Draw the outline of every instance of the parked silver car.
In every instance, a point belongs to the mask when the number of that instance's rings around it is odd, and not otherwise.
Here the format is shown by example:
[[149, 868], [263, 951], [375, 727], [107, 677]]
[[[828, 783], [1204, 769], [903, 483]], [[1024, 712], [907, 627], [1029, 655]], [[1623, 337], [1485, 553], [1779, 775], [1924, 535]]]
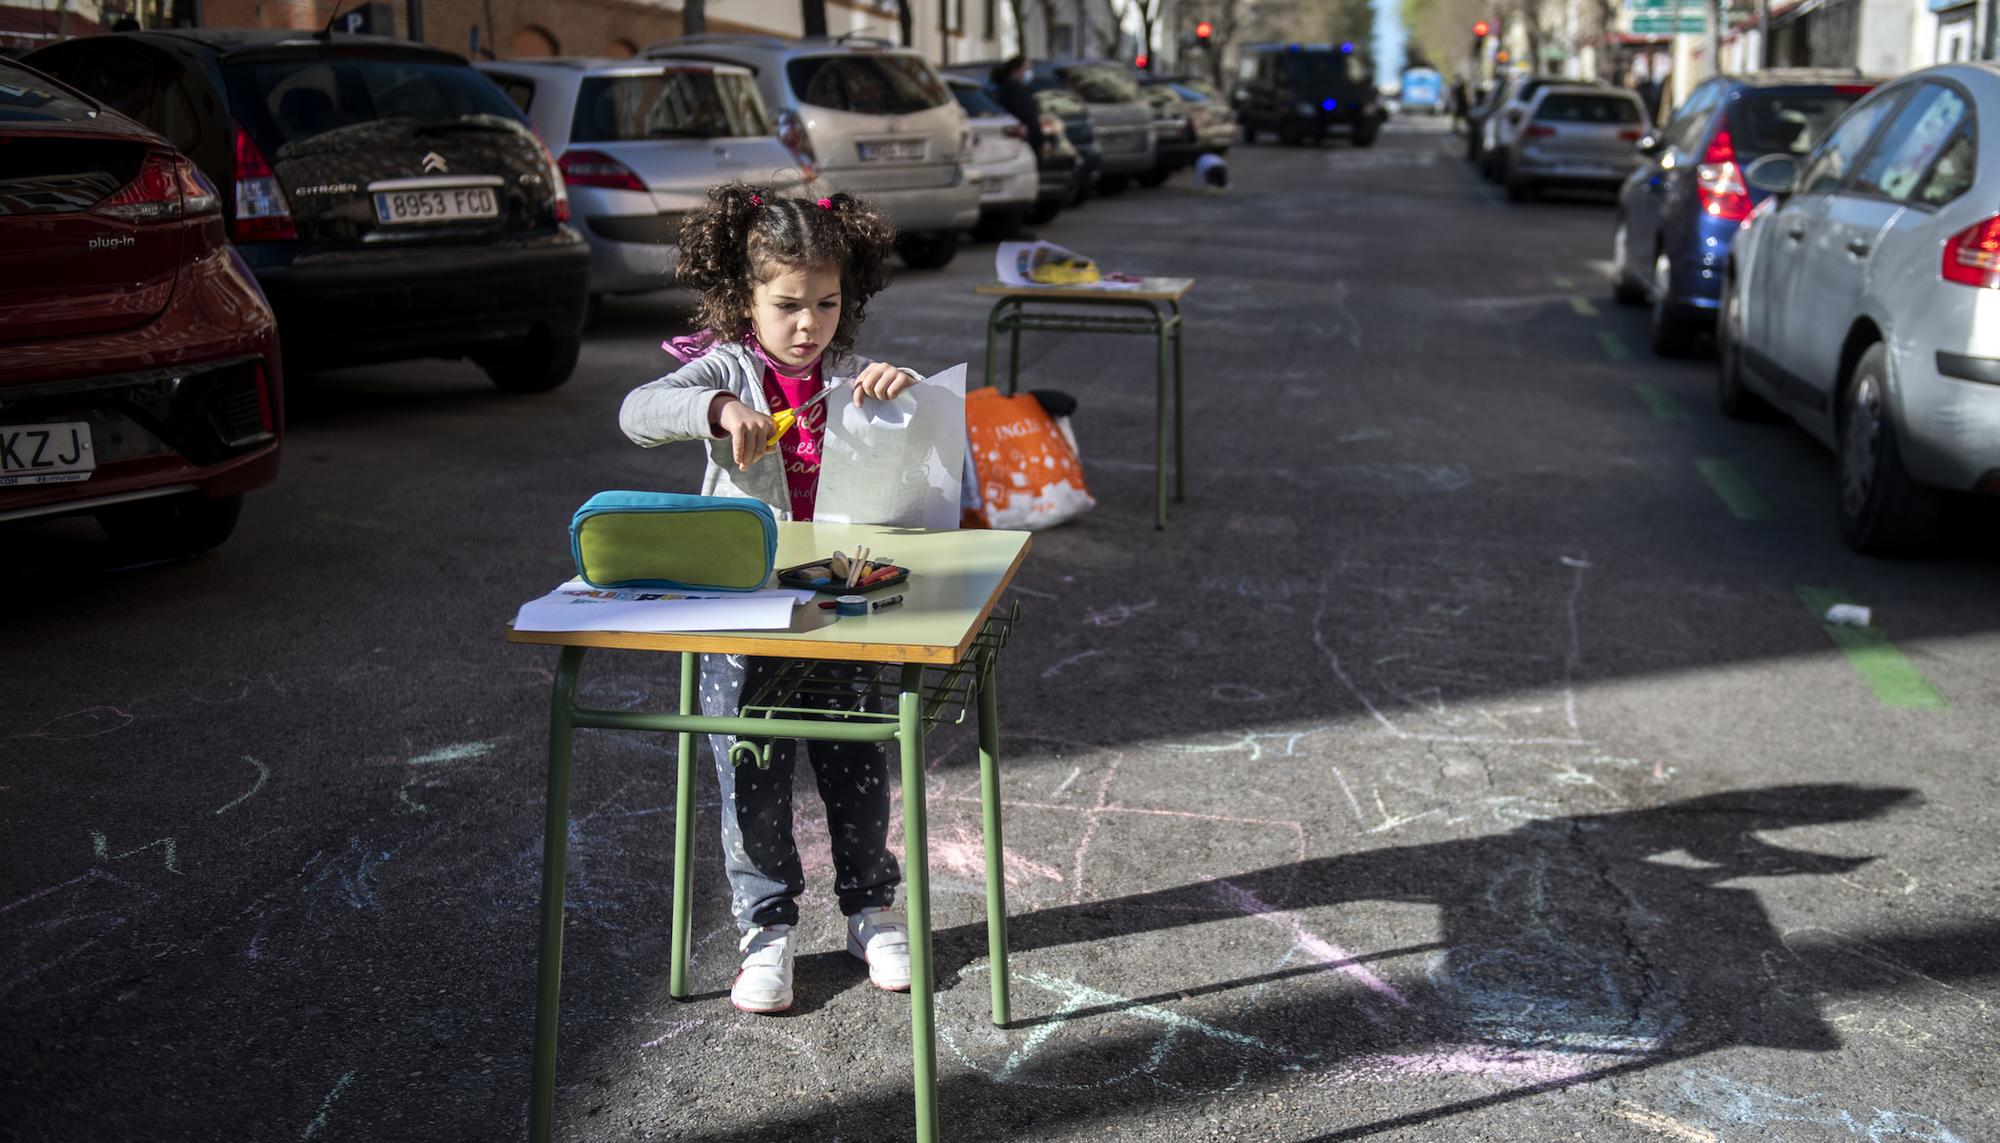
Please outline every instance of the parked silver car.
[[1523, 104], [1524, 115], [1508, 146], [1501, 167], [1508, 199], [1519, 202], [1546, 187], [1614, 190], [1629, 176], [1641, 160], [1635, 146], [1650, 128], [1640, 97], [1626, 90], [1579, 85], [1575, 86], [1542, 86]]
[[765, 183], [789, 190], [804, 184], [799, 158], [777, 139], [749, 69], [725, 65], [604, 59], [555, 58], [478, 63], [478, 67], [522, 109], [557, 160], [568, 189], [573, 218], [591, 246], [591, 295], [641, 292], [671, 286], [683, 214], [700, 205], [709, 187], [733, 181]]
[[1150, 175], [1155, 170], [1154, 109], [1127, 65], [1101, 60], [1057, 60], [1035, 61], [1036, 70], [1047, 68], [1059, 75], [1086, 104], [1102, 159], [1099, 171], [1099, 188], [1113, 194], [1138, 177]]
[[997, 234], [1017, 230], [1025, 213], [1035, 204], [1042, 185], [1035, 154], [1028, 144], [1028, 129], [987, 94], [980, 82], [951, 74], [945, 79], [959, 105], [966, 112], [973, 135], [973, 149], [967, 165], [970, 177], [980, 191], [980, 229]]
[[1839, 454], [1838, 518], [1847, 543], [1862, 551], [1883, 553], [1920, 547], [1933, 535], [1942, 491], [2000, 494], [2000, 187], [2000, 65], [1962, 62], [1925, 69], [1879, 88], [1851, 108], [1817, 147], [1803, 158], [1779, 152], [1756, 160], [1743, 172], [1747, 183], [1774, 193], [1753, 211], [1732, 246], [1718, 325], [1720, 407], [1743, 418], [1774, 405]]
[[898, 228], [898, 254], [913, 268], [939, 268], [955, 257], [961, 231], [977, 223], [980, 192], [962, 167], [973, 146], [965, 117], [931, 64], [917, 52], [858, 38], [787, 40], [765, 36], [703, 35], [660, 41], [641, 53], [647, 60], [692, 60], [744, 66], [754, 73], [760, 94], [776, 117], [779, 137], [798, 148], [816, 169], [819, 189], [844, 191], [866, 198], [885, 211]]

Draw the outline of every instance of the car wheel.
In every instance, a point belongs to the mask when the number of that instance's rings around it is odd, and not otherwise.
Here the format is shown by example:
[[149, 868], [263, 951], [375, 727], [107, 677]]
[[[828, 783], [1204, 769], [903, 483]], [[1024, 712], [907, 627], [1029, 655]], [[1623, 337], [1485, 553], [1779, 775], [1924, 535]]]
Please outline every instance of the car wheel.
[[1775, 412], [1771, 406], [1745, 386], [1743, 378], [1742, 353], [1742, 324], [1740, 294], [1735, 276], [1732, 272], [1725, 279], [1716, 332], [1718, 367], [1717, 399], [1720, 410], [1731, 419], [1750, 421], [1770, 420]]
[[1168, 180], [1172, 172], [1157, 170], [1138, 177], [1136, 181], [1143, 187], [1151, 189], [1163, 186]]
[[1844, 539], [1854, 550], [1875, 555], [1903, 554], [1922, 550], [1934, 538], [1940, 500], [1936, 491], [1916, 483], [1903, 468], [1886, 390], [1886, 348], [1879, 342], [1871, 346], [1856, 363], [1842, 399], [1838, 441], [1840, 480], [1838, 515]]
[[1129, 186], [1129, 180], [1122, 176], [1100, 178], [1098, 189], [1099, 195], [1112, 196], [1122, 193]]
[[1652, 307], [1649, 330], [1650, 347], [1656, 355], [1669, 358], [1685, 356], [1692, 348], [1693, 328], [1681, 307], [1671, 296], [1671, 261], [1663, 251], [1657, 254], [1654, 263], [1651, 294]]
[[1039, 201], [1024, 214], [1025, 220], [1034, 225], [1042, 225], [1053, 221], [1061, 212], [1063, 205], [1061, 199], [1051, 201]]
[[949, 264], [955, 257], [959, 247], [959, 238], [956, 232], [934, 232], [929, 234], [908, 235], [897, 240], [896, 249], [906, 265], [913, 269], [924, 270], [940, 269]]
[[1647, 297], [1645, 288], [1631, 281], [1627, 273], [1629, 248], [1629, 230], [1627, 222], [1621, 217], [1614, 232], [1613, 269], [1614, 276], [1613, 299], [1618, 305], [1637, 306], [1645, 303]]
[[1351, 141], [1353, 146], [1365, 148], [1373, 145], [1376, 141], [1380, 131], [1379, 124], [1372, 127], [1358, 129], [1352, 134]]
[[515, 393], [544, 392], [558, 387], [568, 380], [574, 371], [580, 349], [580, 337], [574, 336], [560, 337], [541, 331], [519, 340], [507, 342], [501, 347], [483, 350], [472, 355], [472, 360], [486, 373], [493, 384], [504, 392]]
[[232, 533], [241, 511], [241, 494], [213, 499], [197, 493], [117, 505], [97, 513], [99, 525], [115, 545], [146, 558], [170, 558], [196, 555], [221, 545]]
[[1526, 202], [1537, 196], [1538, 189], [1534, 184], [1524, 179], [1516, 178], [1509, 178], [1505, 185], [1506, 196], [1510, 202], [1519, 203]]
[[1295, 124], [1288, 120], [1281, 120], [1277, 132], [1280, 143], [1289, 146], [1298, 145], [1301, 141], [1301, 132]]
[[1072, 207], [1079, 207], [1086, 203], [1092, 195], [1093, 187], [1093, 180], [1086, 178], [1079, 178], [1072, 194], [1065, 205]]

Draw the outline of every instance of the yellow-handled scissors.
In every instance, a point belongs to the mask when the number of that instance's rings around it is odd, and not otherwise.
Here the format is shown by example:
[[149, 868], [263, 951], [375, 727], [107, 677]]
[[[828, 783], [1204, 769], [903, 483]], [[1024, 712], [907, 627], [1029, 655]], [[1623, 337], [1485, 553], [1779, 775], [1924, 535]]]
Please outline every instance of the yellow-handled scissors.
[[800, 413], [826, 398], [840, 386], [828, 382], [815, 396], [797, 407], [780, 410], [773, 414], [775, 430], [766, 442], [767, 448], [775, 447], [783, 435], [791, 429], [797, 421]]

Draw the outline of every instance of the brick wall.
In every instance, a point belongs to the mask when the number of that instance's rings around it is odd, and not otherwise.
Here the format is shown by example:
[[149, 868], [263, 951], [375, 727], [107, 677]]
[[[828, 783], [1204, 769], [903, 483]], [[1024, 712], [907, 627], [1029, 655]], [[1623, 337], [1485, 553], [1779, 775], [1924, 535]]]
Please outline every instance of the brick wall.
[[[423, 0], [424, 38], [430, 44], [465, 54], [470, 52], [475, 27], [481, 51], [503, 56], [526, 53], [544, 37], [562, 54], [620, 56], [654, 40], [680, 34], [680, 10], [632, 0]], [[319, 29], [333, 13], [333, 0], [204, 0], [204, 21], [210, 27], [258, 27]], [[407, 11], [401, 0], [394, 0], [395, 34], [405, 35]], [[715, 31], [762, 30], [737, 27], [711, 17], [710, 26]], [[342, 0], [342, 10], [355, 6], [356, 0]]]

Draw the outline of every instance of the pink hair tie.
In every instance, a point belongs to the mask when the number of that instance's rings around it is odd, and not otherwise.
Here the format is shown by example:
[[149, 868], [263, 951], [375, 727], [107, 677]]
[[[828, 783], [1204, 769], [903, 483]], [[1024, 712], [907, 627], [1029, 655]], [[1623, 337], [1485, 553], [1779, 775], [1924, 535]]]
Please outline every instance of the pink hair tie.
[[831, 210], [834, 204], [830, 198], [821, 198], [817, 200], [817, 205], [823, 209]]
[[763, 199], [759, 195], [753, 194], [749, 198], [750, 204], [755, 207], [761, 207], [764, 203]]

